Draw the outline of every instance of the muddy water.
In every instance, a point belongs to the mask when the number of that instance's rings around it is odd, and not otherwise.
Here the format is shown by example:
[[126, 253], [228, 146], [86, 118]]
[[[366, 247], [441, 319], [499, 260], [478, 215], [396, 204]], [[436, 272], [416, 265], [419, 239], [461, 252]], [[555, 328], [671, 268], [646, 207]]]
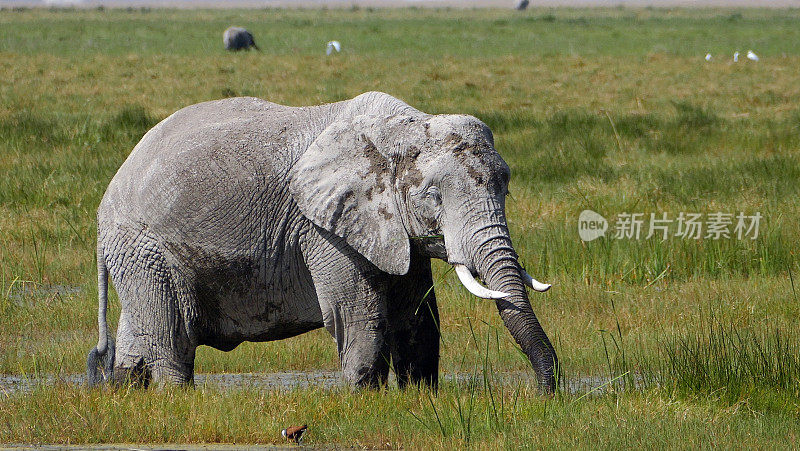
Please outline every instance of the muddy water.
[[18, 305], [25, 305], [33, 301], [47, 299], [53, 299], [64, 300], [64, 299], [82, 292], [82, 287], [74, 285], [51, 285], [28, 282], [19, 282], [12, 285], [8, 291], [8, 298]]
[[[198, 388], [229, 389], [252, 388], [263, 390], [285, 390], [314, 387], [328, 389], [347, 386], [338, 371], [292, 371], [290, 372], [260, 373], [211, 373], [195, 375], [195, 384]], [[50, 375], [37, 377], [13, 375], [0, 375], [0, 398], [29, 392], [38, 386], [52, 386], [58, 384], [77, 386], [86, 386], [86, 376], [79, 374], [57, 375]], [[566, 391], [571, 394], [583, 394], [588, 392], [600, 394], [608, 390], [608, 379], [601, 377], [590, 376], [571, 379], [565, 383]], [[531, 387], [535, 385], [535, 380], [532, 374], [521, 372], [493, 373], [490, 383], [494, 386], [501, 386], [506, 388]], [[466, 384], [474, 380], [481, 386], [485, 383], [482, 374], [460, 373], [451, 373], [441, 375], [443, 381], [451, 382], [455, 381]], [[396, 382], [391, 374], [389, 384], [396, 387]]]
[[[255, 388], [267, 390], [303, 388], [311, 387], [330, 388], [344, 385], [340, 372], [328, 371], [318, 371], [302, 372], [257, 373], [221, 373], [195, 374], [195, 385], [199, 387], [220, 388], [224, 389], [247, 388]], [[77, 386], [86, 386], [86, 375], [78, 374], [70, 374], [68, 375], [48, 375], [39, 377], [12, 375], [0, 375], [0, 394], [10, 395], [29, 392], [38, 386], [50, 386], [58, 384]]]

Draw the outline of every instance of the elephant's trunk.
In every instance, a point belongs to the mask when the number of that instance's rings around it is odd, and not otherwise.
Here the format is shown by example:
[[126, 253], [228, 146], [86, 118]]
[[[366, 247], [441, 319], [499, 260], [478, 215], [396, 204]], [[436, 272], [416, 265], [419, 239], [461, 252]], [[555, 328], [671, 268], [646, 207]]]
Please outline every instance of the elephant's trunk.
[[[534, 314], [527, 296], [524, 274], [528, 274], [519, 265], [517, 255], [512, 246], [505, 224], [501, 223], [485, 228], [474, 237], [479, 239], [473, 255], [473, 265], [478, 274], [488, 286], [490, 290], [508, 293], [507, 297], [495, 300], [500, 315], [509, 331], [531, 362], [536, 373], [539, 386], [547, 392], [552, 392], [555, 388], [555, 374], [557, 370], [557, 358], [552, 345]], [[480, 235], [486, 237], [480, 240]]]

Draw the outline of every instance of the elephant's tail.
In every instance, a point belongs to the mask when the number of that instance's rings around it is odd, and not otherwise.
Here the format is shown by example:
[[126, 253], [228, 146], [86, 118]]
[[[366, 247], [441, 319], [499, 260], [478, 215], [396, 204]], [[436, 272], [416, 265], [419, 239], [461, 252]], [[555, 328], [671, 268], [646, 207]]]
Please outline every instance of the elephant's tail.
[[98, 244], [97, 255], [98, 279], [98, 315], [99, 337], [97, 346], [90, 350], [87, 359], [87, 381], [90, 386], [94, 386], [110, 379], [113, 369], [115, 349], [114, 348], [114, 342], [108, 337], [107, 312], [108, 298], [107, 294], [108, 290], [108, 270], [106, 265], [102, 246]]

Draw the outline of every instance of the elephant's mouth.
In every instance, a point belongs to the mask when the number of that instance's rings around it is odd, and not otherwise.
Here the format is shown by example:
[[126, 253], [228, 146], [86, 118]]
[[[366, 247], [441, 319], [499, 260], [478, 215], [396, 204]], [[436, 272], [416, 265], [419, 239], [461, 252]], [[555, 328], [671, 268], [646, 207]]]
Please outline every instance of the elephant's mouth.
[[[451, 262], [460, 281], [469, 292], [478, 297], [489, 299], [502, 299], [511, 295], [501, 291], [492, 290], [485, 287], [476, 280], [472, 271], [463, 264]], [[520, 274], [525, 285], [538, 292], [546, 292], [552, 285], [546, 284], [538, 281], [528, 274], [525, 270], [520, 268]]]
[[410, 237], [411, 243], [415, 246], [424, 254], [433, 258], [438, 258], [445, 261], [448, 261], [448, 254], [445, 245], [443, 235], [426, 235], [424, 236], [416, 236]]
[[[459, 261], [456, 257], [450, 260], [445, 243], [444, 235], [438, 234], [411, 237], [411, 241], [428, 256], [441, 259], [453, 266], [460, 281], [469, 292], [478, 297], [489, 299], [503, 299], [510, 295], [504, 292], [490, 289], [482, 285], [476, 280], [477, 272], [469, 267], [467, 263]], [[535, 279], [519, 266], [522, 282], [527, 286], [538, 292], [544, 292], [551, 288], [550, 284], [540, 282]]]

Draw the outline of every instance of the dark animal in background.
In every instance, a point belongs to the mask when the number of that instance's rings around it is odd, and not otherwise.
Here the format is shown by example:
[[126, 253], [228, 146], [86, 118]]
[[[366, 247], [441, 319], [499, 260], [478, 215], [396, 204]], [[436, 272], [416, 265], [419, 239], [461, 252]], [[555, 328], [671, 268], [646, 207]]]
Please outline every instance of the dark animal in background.
[[223, 39], [226, 50], [235, 51], [244, 49], [249, 50], [250, 47], [260, 50], [254, 41], [254, 39], [251, 33], [245, 29], [240, 27], [230, 27], [223, 33]]
[[529, 0], [519, 0], [516, 4], [515, 9], [520, 11], [524, 10], [528, 7], [529, 3]]

